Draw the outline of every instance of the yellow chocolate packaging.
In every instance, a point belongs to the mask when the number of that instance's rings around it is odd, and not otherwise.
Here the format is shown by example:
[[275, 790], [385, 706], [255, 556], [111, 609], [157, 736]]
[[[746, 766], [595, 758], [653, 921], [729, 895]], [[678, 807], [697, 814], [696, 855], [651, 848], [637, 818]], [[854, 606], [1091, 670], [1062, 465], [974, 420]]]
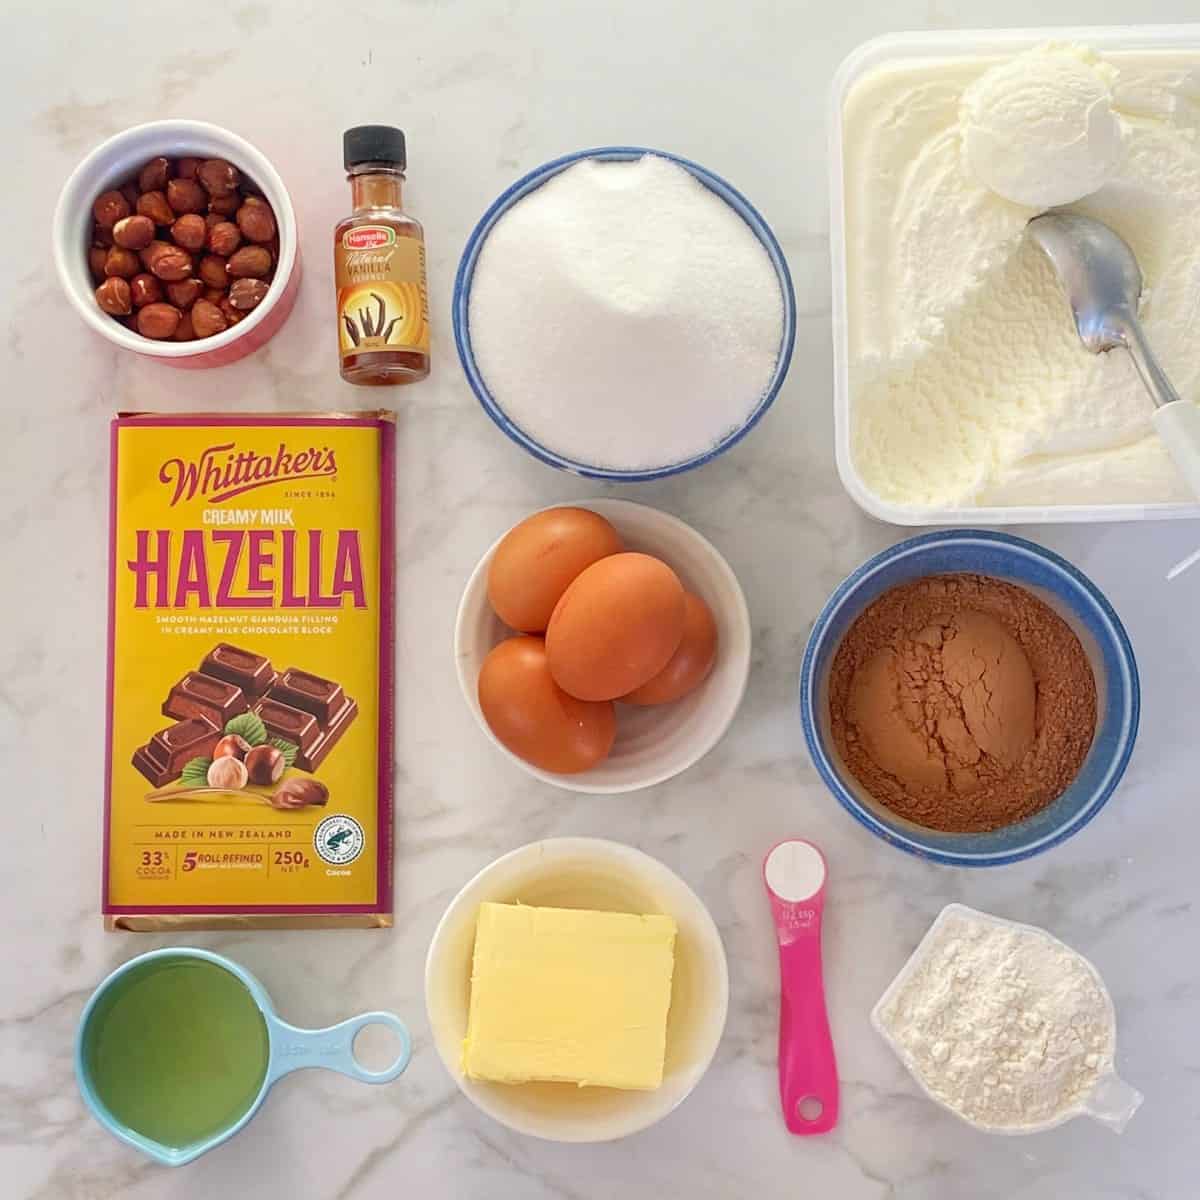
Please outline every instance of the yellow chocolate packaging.
[[375, 411], [343, 414], [121, 415], [112, 422], [105, 820], [102, 903], [106, 927], [131, 930], [392, 925], [392, 827], [394, 414]]

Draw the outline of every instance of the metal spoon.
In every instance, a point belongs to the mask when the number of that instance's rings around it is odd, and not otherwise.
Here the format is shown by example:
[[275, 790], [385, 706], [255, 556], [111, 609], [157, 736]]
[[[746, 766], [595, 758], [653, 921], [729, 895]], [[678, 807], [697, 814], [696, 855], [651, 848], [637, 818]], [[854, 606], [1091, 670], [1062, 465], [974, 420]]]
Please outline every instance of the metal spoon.
[[1156, 407], [1152, 420], [1180, 472], [1193, 491], [1200, 499], [1200, 407], [1181, 399], [1161, 367], [1137, 318], [1137, 305], [1143, 286], [1142, 274], [1131, 248], [1112, 229], [1097, 220], [1070, 213], [1046, 213], [1028, 222], [1028, 234], [1049, 259], [1065, 289], [1080, 338], [1087, 349], [1096, 355], [1121, 346], [1130, 353], [1136, 368]]

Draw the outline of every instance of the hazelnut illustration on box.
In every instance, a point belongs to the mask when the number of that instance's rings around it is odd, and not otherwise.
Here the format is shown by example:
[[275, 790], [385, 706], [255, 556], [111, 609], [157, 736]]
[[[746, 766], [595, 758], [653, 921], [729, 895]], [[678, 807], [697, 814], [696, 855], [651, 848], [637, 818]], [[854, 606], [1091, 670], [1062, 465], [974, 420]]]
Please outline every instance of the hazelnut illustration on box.
[[125, 415], [113, 421], [106, 819], [103, 910], [109, 927], [138, 930], [227, 927], [386, 926], [391, 924], [391, 809], [394, 421], [387, 411], [339, 414]]

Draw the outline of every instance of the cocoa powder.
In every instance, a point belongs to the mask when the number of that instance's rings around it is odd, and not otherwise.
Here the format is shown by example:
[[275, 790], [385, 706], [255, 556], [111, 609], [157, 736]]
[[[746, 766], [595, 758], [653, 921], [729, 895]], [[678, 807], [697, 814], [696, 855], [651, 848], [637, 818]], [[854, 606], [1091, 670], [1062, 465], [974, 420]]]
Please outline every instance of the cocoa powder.
[[830, 677], [829, 702], [833, 741], [847, 769], [874, 799], [908, 821], [945, 832], [980, 832], [1000, 828], [1030, 817], [1060, 796], [1079, 772], [1095, 733], [1097, 706], [1095, 678], [1077, 635], [1049, 606], [1024, 588], [980, 574], [928, 576], [885, 592], [858, 617], [836, 651]]

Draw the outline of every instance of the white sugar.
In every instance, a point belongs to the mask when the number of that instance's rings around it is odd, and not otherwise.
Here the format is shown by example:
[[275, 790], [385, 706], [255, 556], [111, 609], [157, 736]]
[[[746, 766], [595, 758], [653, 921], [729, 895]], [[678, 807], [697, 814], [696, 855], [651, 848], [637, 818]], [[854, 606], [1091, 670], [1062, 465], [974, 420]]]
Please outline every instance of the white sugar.
[[767, 251], [739, 215], [687, 171], [667, 159], [647, 156], [632, 162], [580, 161], [514, 205], [488, 234], [474, 272], [468, 319], [476, 363], [496, 403], [521, 429], [548, 449], [590, 466], [640, 471], [675, 464], [707, 451], [744, 422], [760, 401], [775, 369], [783, 334], [783, 298]]

